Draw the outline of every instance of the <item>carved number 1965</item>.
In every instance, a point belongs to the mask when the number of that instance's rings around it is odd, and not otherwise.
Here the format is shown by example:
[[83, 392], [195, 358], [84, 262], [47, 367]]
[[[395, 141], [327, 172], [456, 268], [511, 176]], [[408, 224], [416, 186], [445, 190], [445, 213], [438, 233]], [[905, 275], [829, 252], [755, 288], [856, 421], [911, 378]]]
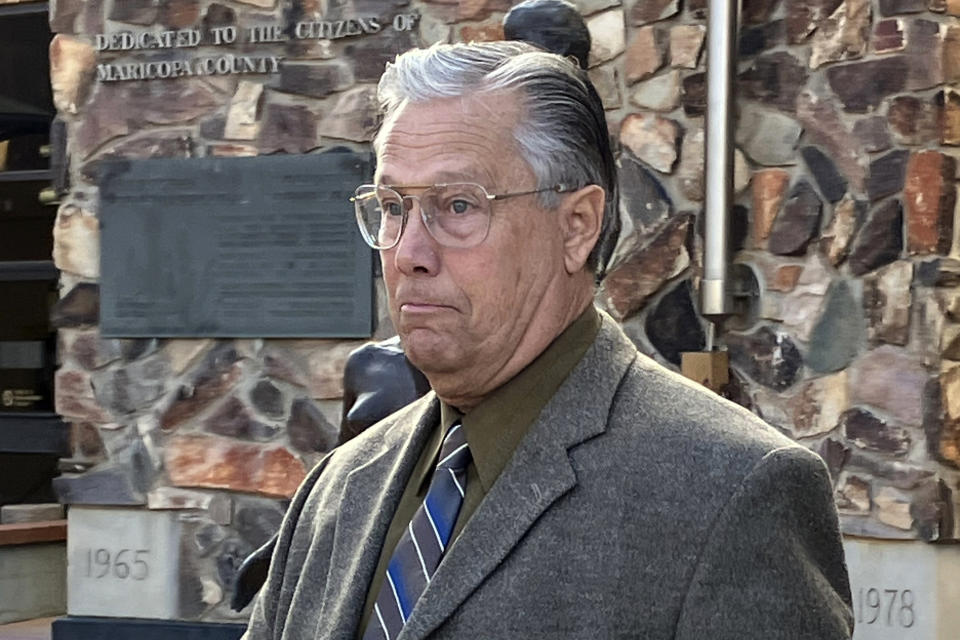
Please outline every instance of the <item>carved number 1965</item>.
[[142, 549], [135, 550], [129, 549], [122, 549], [115, 552], [105, 548], [87, 549], [86, 556], [86, 577], [98, 579], [108, 577], [114, 577], [122, 580], [131, 579], [140, 581], [146, 579], [149, 574], [149, 566], [147, 562], [150, 550]]
[[857, 615], [857, 622], [870, 625], [875, 624], [883, 624], [887, 626], [912, 627], [916, 621], [914, 609], [915, 602], [912, 590], [861, 588], [858, 593], [858, 601], [856, 605]]

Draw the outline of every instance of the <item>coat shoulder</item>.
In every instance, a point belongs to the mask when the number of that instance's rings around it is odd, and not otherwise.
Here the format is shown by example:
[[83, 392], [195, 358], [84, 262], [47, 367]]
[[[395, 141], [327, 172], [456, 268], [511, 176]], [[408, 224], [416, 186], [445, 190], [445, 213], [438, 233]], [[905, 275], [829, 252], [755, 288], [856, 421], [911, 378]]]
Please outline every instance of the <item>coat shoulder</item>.
[[425, 413], [436, 409], [436, 395], [431, 391], [424, 396], [392, 413], [366, 429], [360, 434], [337, 447], [332, 453], [328, 473], [340, 470], [348, 472], [385, 448], [402, 446], [410, 437]]
[[702, 472], [717, 479], [719, 473], [731, 480], [742, 478], [769, 453], [783, 448], [795, 448], [802, 451], [803, 457], [819, 458], [744, 408], [717, 395], [639, 353], [622, 379], [612, 403], [607, 431], [622, 449], [635, 456], [648, 456]]
[[339, 496], [350, 473], [388, 449], [399, 451], [409, 442], [422, 418], [431, 411], [438, 411], [435, 395], [431, 392], [372, 425], [360, 434], [335, 448], [313, 470], [299, 490], [307, 493], [303, 510], [309, 515], [317, 504]]

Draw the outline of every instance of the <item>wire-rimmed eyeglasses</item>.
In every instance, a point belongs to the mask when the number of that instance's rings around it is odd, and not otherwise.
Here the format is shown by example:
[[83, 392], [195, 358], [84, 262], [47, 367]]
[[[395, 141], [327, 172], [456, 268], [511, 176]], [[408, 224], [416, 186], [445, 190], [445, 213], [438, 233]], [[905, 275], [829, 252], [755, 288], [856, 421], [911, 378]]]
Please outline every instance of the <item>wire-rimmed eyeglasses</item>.
[[481, 185], [472, 183], [452, 183], [427, 186], [404, 186], [403, 189], [424, 190], [418, 195], [403, 195], [389, 186], [367, 184], [357, 187], [351, 200], [354, 204], [359, 228], [364, 239], [371, 248], [382, 250], [390, 249], [398, 244], [415, 200], [419, 206], [420, 215], [426, 229], [439, 244], [453, 248], [470, 248], [479, 245], [486, 239], [490, 226], [492, 201], [514, 197], [549, 192], [563, 193], [572, 190], [564, 184], [558, 184], [551, 187], [511, 193], [491, 194]]

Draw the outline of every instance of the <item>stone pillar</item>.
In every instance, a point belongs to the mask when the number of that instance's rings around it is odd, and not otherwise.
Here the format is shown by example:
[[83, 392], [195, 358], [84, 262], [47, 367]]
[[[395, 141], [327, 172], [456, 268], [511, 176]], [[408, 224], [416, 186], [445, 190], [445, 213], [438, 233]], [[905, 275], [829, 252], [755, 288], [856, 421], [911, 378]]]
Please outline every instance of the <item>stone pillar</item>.
[[[373, 90], [386, 61], [401, 50], [447, 37], [451, 29], [441, 20], [418, 22], [410, 11], [383, 3], [341, 6], [321, 15], [321, 2], [170, 0], [156, 1], [60, 0], [51, 3], [51, 79], [59, 116], [67, 123], [70, 182], [54, 228], [54, 259], [61, 272], [61, 297], [53, 315], [60, 339], [55, 408], [72, 426], [74, 454], [60, 465], [67, 470], [55, 483], [60, 500], [70, 506], [70, 614], [85, 615], [244, 622], [249, 612], [233, 613], [228, 605], [240, 561], [276, 533], [288, 501], [308, 471], [336, 442], [341, 409], [343, 367], [348, 354], [363, 340], [165, 339], [107, 339], [99, 333], [99, 267], [98, 172], [101, 160], [306, 153], [341, 146], [368, 151], [376, 121]], [[379, 281], [375, 340], [392, 335]], [[134, 49], [124, 34], [156, 34], [149, 49]], [[247, 68], [234, 62], [243, 56], [261, 62]]]

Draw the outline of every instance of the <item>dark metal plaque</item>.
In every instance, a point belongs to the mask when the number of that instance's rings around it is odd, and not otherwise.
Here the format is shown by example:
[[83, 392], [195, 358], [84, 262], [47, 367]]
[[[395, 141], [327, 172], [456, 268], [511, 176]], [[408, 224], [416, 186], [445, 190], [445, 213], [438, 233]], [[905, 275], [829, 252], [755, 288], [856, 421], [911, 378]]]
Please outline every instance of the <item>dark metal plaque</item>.
[[110, 162], [101, 172], [101, 333], [109, 337], [368, 337], [372, 334], [373, 300], [372, 253], [360, 237], [349, 200], [355, 186], [372, 178], [372, 156], [348, 151], [333, 151], [320, 154], [243, 158], [158, 159]]

